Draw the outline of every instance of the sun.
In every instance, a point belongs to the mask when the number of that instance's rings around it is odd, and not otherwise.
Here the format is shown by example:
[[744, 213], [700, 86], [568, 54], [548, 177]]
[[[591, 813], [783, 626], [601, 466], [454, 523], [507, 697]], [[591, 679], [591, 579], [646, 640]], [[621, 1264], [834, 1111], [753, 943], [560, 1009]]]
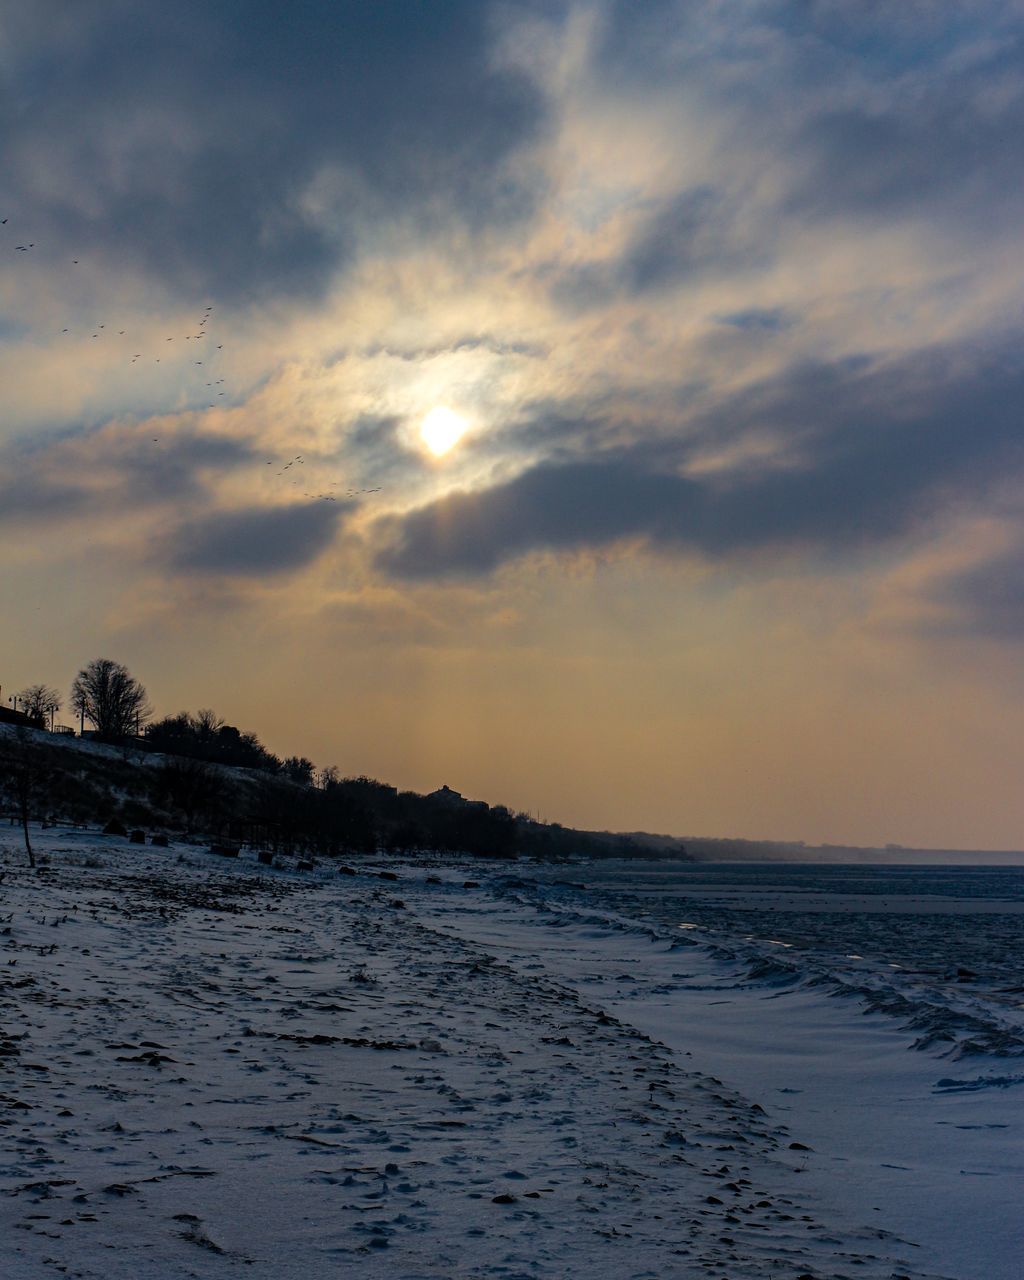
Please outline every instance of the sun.
[[436, 457], [441, 457], [448, 453], [467, 432], [469, 424], [465, 418], [446, 406], [436, 406], [427, 413], [422, 420], [419, 430], [421, 439], [429, 451]]

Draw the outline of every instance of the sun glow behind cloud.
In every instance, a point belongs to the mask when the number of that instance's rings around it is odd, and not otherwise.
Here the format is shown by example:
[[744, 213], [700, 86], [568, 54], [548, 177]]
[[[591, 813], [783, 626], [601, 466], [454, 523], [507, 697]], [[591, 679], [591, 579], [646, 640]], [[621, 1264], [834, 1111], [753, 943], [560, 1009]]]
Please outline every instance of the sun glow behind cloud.
[[436, 457], [442, 457], [451, 451], [465, 435], [469, 426], [467, 419], [445, 405], [433, 407], [424, 417], [419, 428], [420, 438], [430, 452]]

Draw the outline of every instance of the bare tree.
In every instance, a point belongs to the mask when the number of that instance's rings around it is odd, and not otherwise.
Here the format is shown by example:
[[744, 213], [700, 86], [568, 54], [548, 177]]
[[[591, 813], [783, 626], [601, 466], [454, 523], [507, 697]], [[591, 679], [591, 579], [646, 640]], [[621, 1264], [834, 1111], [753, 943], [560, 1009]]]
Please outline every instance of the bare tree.
[[28, 687], [17, 695], [17, 701], [21, 703], [21, 711], [41, 727], [46, 727], [51, 717], [61, 708], [62, 700], [58, 692], [51, 687], [44, 684], [36, 684]]
[[30, 866], [35, 869], [36, 861], [30, 838], [29, 825], [31, 818], [44, 806], [50, 774], [43, 752], [24, 726], [17, 726], [9, 753], [4, 760], [0, 780], [22, 826], [25, 846]]
[[204, 743], [214, 740], [225, 723], [211, 708], [201, 708], [192, 719], [193, 729], [198, 739]]
[[323, 767], [314, 774], [314, 785], [321, 790], [326, 791], [332, 787], [337, 785], [340, 779], [340, 775], [338, 767], [333, 765]]
[[152, 713], [145, 688], [128, 671], [123, 665], [108, 659], [95, 659], [80, 671], [72, 686], [71, 703], [73, 708], [93, 724], [100, 740], [115, 742], [136, 734]]

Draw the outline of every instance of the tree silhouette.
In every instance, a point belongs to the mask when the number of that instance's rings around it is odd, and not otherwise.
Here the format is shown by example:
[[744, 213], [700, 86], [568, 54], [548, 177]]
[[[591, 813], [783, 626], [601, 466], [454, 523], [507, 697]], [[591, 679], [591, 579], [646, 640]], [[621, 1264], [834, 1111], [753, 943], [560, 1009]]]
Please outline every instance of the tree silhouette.
[[30, 839], [29, 822], [45, 802], [50, 775], [43, 752], [24, 726], [19, 726], [15, 732], [11, 750], [7, 754], [4, 761], [3, 788], [14, 807], [22, 827], [26, 851], [31, 868], [35, 868], [36, 862]]
[[51, 687], [44, 684], [36, 684], [30, 686], [17, 695], [17, 700], [21, 705], [21, 711], [40, 727], [45, 728], [51, 716], [61, 709], [62, 701], [59, 693]]
[[255, 769], [274, 774], [281, 772], [282, 762], [265, 748], [254, 734], [241, 732], [237, 727], [227, 724], [211, 710], [202, 708], [195, 716], [184, 711], [157, 721], [148, 727], [146, 737], [151, 748], [162, 753], [194, 758], [229, 766]]
[[282, 766], [283, 775], [289, 780], [299, 785], [310, 786], [313, 782], [315, 767], [311, 761], [304, 757], [291, 756], [285, 759]]
[[109, 659], [95, 659], [80, 671], [72, 686], [71, 706], [94, 725], [98, 737], [103, 741], [116, 742], [136, 734], [142, 725], [149, 719], [151, 712], [145, 688], [128, 671], [126, 667]]

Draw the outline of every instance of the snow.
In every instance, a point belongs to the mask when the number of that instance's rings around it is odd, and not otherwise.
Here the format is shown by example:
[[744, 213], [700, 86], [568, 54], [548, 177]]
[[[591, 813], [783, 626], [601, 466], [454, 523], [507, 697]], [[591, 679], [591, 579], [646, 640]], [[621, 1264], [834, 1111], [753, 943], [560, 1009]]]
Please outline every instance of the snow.
[[[1024, 1238], [1019, 1199], [1024, 1182], [1024, 1088], [969, 1088], [972, 1082], [993, 1080], [972, 1058], [952, 1064], [912, 1051], [900, 1024], [809, 989], [767, 989], [749, 983], [747, 967], [699, 943], [683, 951], [616, 924], [529, 921], [519, 909], [482, 903], [474, 916], [460, 910], [440, 926], [493, 948], [510, 964], [533, 963], [625, 1021], [690, 1056], [693, 1068], [718, 1076], [786, 1124], [810, 1151], [800, 1156], [800, 1169], [829, 1216], [848, 1215], [914, 1242], [915, 1264], [966, 1280], [1019, 1280]], [[1018, 1074], [995, 1078], [1020, 1085]]]
[[[5, 1277], [265, 1276], [468, 1277], [766, 1277], [1000, 1275], [945, 1265], [921, 1230], [893, 1232], [829, 1157], [817, 1097], [779, 1093], [814, 1047], [795, 1034], [785, 1063], [767, 1060], [763, 1080], [725, 1032], [758, 1013], [753, 999], [728, 1021], [713, 1017], [714, 957], [697, 944], [683, 952], [693, 994], [658, 987], [684, 966], [679, 954], [642, 931], [622, 931], [567, 912], [561, 921], [502, 891], [499, 873], [447, 863], [397, 867], [399, 882], [383, 882], [373, 864], [344, 877], [328, 862], [307, 873], [222, 858], [184, 845], [158, 850], [91, 833], [56, 829], [34, 833], [48, 865], [31, 873], [12, 830], [0, 840], [6, 875], [0, 890], [0, 1052], [5, 1068], [0, 1209]], [[850, 1035], [836, 1056], [869, 1076], [885, 1056]], [[889, 1125], [901, 1102], [878, 1091], [878, 1127]], [[980, 1116], [989, 1101], [959, 1094], [956, 1116]]]

